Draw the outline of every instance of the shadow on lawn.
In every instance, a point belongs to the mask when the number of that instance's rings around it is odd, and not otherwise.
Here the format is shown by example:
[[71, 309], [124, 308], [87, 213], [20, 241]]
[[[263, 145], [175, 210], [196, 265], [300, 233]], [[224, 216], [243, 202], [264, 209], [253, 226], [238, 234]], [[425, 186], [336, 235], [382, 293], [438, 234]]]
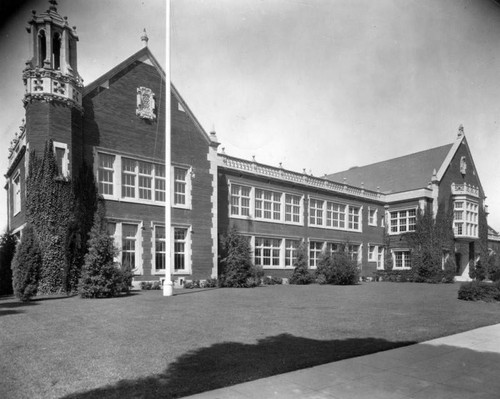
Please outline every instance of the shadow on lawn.
[[283, 334], [258, 340], [257, 344], [247, 344], [235, 342], [222, 343], [194, 350], [179, 357], [175, 362], [171, 363], [163, 373], [133, 380], [123, 380], [114, 385], [107, 386], [86, 392], [70, 394], [65, 399], [120, 398], [138, 397], [145, 398], [176, 398], [287, 372], [326, 363], [409, 345], [416, 342], [392, 342], [376, 338], [359, 338], [324, 341], [298, 337], [288, 334]]
[[[33, 306], [37, 304], [30, 301], [29, 302], [25, 302], [17, 301], [17, 300], [14, 302], [4, 302], [0, 301], [0, 317], [3, 316], [24, 313], [24, 312], [23, 308], [27, 306]], [[12, 299], [15, 297], [11, 297], [8, 299]]]

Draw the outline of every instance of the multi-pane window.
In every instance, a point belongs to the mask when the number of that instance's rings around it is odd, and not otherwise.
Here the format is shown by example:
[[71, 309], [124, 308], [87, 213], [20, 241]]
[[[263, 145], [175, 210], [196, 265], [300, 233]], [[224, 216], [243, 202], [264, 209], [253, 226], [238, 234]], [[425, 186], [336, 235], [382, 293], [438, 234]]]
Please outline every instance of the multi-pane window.
[[98, 188], [100, 194], [109, 195], [113, 195], [114, 175], [114, 168], [115, 156], [107, 154], [99, 153], [98, 156]]
[[186, 270], [187, 266], [186, 262], [187, 254], [187, 228], [174, 228], [174, 271], [181, 271]]
[[269, 190], [255, 189], [255, 218], [261, 218], [271, 220], [280, 220], [281, 216], [281, 193], [270, 191]]
[[326, 221], [326, 226], [341, 229], [345, 228], [345, 224], [346, 206], [342, 204], [327, 202]]
[[156, 164], [154, 165], [155, 169], [155, 201], [165, 202], [166, 196], [166, 189], [165, 170], [165, 166], [163, 165]]
[[136, 161], [131, 159], [123, 158], [122, 161], [122, 197], [127, 198], [135, 198], [136, 173], [135, 169], [136, 165]]
[[255, 247], [254, 251], [255, 257], [255, 265], [262, 266], [280, 266], [280, 250], [281, 240], [279, 239], [264, 238], [256, 237], [255, 240]]
[[310, 267], [317, 267], [320, 258], [322, 253], [323, 247], [323, 242], [311, 241], [309, 244], [309, 263]]
[[378, 247], [374, 245], [369, 245], [368, 248], [368, 261], [375, 262], [373, 261], [377, 261]]
[[13, 182], [12, 186], [13, 198], [13, 205], [12, 210], [14, 215], [15, 215], [20, 212], [21, 208], [21, 186], [20, 173], [18, 172], [14, 177], [12, 182]]
[[394, 251], [394, 269], [410, 269], [411, 267], [411, 255], [410, 251]]
[[300, 223], [300, 203], [301, 199], [300, 196], [289, 194], [285, 194], [285, 221], [289, 222]]
[[354, 244], [350, 244], [348, 245], [347, 246], [347, 252], [351, 260], [358, 261], [359, 259], [360, 249], [360, 245]]
[[300, 245], [300, 241], [296, 240], [291, 240], [287, 239], [286, 241], [285, 239], [285, 266], [288, 267], [294, 266], [295, 262], [297, 258], [297, 252]]
[[152, 193], [153, 171], [153, 164], [151, 163], [138, 161], [138, 170], [139, 174], [138, 179], [139, 194], [139, 198], [141, 199], [152, 200]]
[[407, 210], [402, 210], [390, 212], [391, 233], [403, 233], [408, 232], [415, 231], [416, 219], [416, 209], [409, 209]]
[[323, 225], [323, 207], [324, 201], [320, 200], [313, 199], [311, 198], [309, 202], [309, 208], [310, 224], [313, 225], [319, 226]]
[[250, 216], [250, 196], [251, 188], [249, 187], [233, 184], [231, 186], [231, 215]]
[[376, 226], [377, 224], [377, 209], [375, 208], [368, 208], [368, 224], [371, 225]]
[[349, 206], [348, 223], [348, 229], [357, 230], [359, 230], [360, 226], [360, 209], [359, 207]]
[[58, 172], [60, 176], [64, 176], [65, 174], [65, 149], [60, 147], [56, 147], [54, 148], [55, 152], [56, 163], [58, 168]]
[[174, 167], [174, 205], [178, 205], [185, 206], [187, 203], [187, 176], [188, 172], [186, 168]]
[[122, 226], [122, 266], [132, 269], [136, 269], [136, 250], [137, 238], [138, 226], [134, 224], [125, 224], [125, 222]]
[[166, 238], [165, 227], [161, 226], [155, 226], [154, 231], [155, 237], [155, 270], [164, 270], [166, 266]]
[[342, 248], [342, 246], [341, 244], [328, 242], [327, 245], [327, 252], [328, 254], [332, 254], [340, 252]]
[[381, 246], [378, 247], [377, 262], [377, 269], [383, 269], [384, 267], [384, 248]]
[[478, 237], [478, 205], [477, 203], [464, 200], [454, 201], [454, 222], [453, 220], [455, 235], [459, 236]]

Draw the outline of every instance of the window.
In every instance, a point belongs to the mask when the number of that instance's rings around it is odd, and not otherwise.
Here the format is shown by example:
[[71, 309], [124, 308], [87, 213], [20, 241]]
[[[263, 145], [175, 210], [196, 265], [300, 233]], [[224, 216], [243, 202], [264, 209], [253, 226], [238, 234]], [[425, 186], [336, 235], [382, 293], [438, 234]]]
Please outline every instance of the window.
[[174, 205], [186, 205], [187, 203], [186, 199], [187, 177], [187, 169], [176, 167], [174, 167]]
[[411, 267], [411, 255], [410, 251], [404, 250], [395, 251], [394, 252], [394, 269], [410, 269]]
[[98, 153], [98, 188], [100, 194], [109, 195], [113, 195], [114, 175], [114, 168], [115, 156], [101, 153]]
[[378, 209], [369, 207], [368, 210], [368, 223], [369, 225], [376, 226], [377, 224], [377, 210]]
[[309, 203], [310, 223], [312, 225], [320, 226], [323, 225], [323, 207], [324, 201], [314, 199], [310, 199]]
[[350, 206], [349, 208], [348, 229], [355, 230], [359, 230], [360, 228], [360, 208], [358, 207]]
[[166, 189], [165, 170], [165, 166], [163, 165], [155, 164], [155, 201], [164, 202], [165, 202], [166, 198]]
[[285, 197], [285, 221], [289, 222], [300, 223], [300, 208], [301, 197], [296, 195], [286, 194]]
[[478, 210], [479, 208], [477, 203], [469, 201], [464, 199], [460, 200], [456, 200], [454, 203], [454, 218], [453, 223], [455, 235], [456, 236], [478, 237]]
[[369, 245], [368, 248], [368, 261], [372, 262], [376, 262], [377, 260], [378, 250], [378, 246], [373, 245]]
[[416, 217], [416, 209], [410, 209], [406, 210], [402, 210], [390, 212], [390, 222], [391, 226], [390, 231], [392, 233], [403, 233], [413, 231], [415, 231]]
[[62, 177], [67, 177], [69, 173], [68, 166], [69, 168], [68, 151], [68, 147], [66, 143], [54, 142], [53, 143], [54, 154], [58, 170], [58, 175]]
[[331, 242], [327, 243], [327, 253], [331, 254], [340, 252], [342, 248], [342, 245], [337, 243], [329, 243]]
[[136, 161], [130, 159], [122, 158], [122, 197], [127, 198], [135, 198], [136, 173]]
[[155, 253], [154, 252], [155, 268], [157, 270], [165, 270], [166, 266], [166, 235], [164, 226], [154, 226], [154, 233], [155, 245], [154, 249]]
[[349, 244], [347, 247], [347, 251], [350, 258], [352, 260], [359, 262], [360, 252], [360, 245], [354, 244]]
[[310, 251], [309, 252], [309, 263], [310, 267], [315, 268], [317, 267], [322, 251], [323, 247], [323, 242], [321, 242], [311, 241], [309, 247]]
[[173, 253], [174, 259], [174, 270], [178, 272], [187, 270], [187, 261], [186, 263], [187, 255], [187, 235], [188, 231], [187, 228], [174, 228], [174, 249]]
[[138, 168], [139, 176], [138, 180], [139, 194], [140, 199], [152, 200], [152, 192], [153, 170], [153, 164], [139, 161], [138, 164]]
[[345, 217], [346, 213], [345, 212], [346, 207], [347, 206], [335, 203], [327, 202], [326, 225], [329, 227], [344, 229], [345, 227]]
[[12, 209], [13, 215], [15, 215], [21, 211], [21, 186], [20, 173], [21, 172], [17, 171], [12, 180], [12, 192], [13, 198]]
[[280, 266], [280, 248], [281, 240], [279, 239], [263, 238], [255, 237], [255, 249], [254, 253], [255, 257], [255, 265], [262, 266]]
[[285, 267], [293, 267], [297, 259], [297, 252], [300, 245], [300, 241], [298, 240], [291, 240], [287, 239], [286, 241], [285, 239]]
[[381, 246], [378, 247], [377, 262], [377, 269], [384, 269], [384, 248]]
[[250, 216], [250, 187], [233, 184], [231, 186], [231, 215]]
[[132, 270], [136, 268], [136, 244], [137, 238], [138, 226], [134, 224], [125, 224], [125, 222], [122, 226], [122, 266], [130, 268]]
[[265, 190], [259, 189], [255, 189], [255, 218], [261, 218], [271, 220], [281, 220], [281, 193]]

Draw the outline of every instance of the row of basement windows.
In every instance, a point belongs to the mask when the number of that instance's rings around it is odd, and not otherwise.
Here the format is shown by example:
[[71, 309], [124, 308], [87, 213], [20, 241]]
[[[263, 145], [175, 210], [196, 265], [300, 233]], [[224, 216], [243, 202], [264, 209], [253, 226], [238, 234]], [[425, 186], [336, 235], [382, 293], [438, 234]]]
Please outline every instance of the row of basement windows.
[[[165, 226], [159, 225], [153, 225], [152, 260], [152, 272], [164, 274], [166, 266], [166, 257], [170, 255], [174, 268], [174, 273], [184, 274], [190, 272], [190, 227], [174, 226], [171, 233], [172, 240], [169, 252], [167, 249]], [[143, 253], [142, 246], [142, 223], [121, 222], [115, 221], [109, 221], [107, 224], [107, 230], [109, 235], [114, 238], [115, 245], [118, 250], [118, 255], [115, 260], [121, 263], [122, 267], [128, 267], [137, 274], [142, 274], [142, 257]]]
[[[303, 216], [304, 196], [236, 184], [231, 184], [230, 193], [230, 215], [234, 217], [253, 218], [266, 221], [294, 224], [304, 224]], [[342, 230], [362, 231], [362, 207], [350, 204], [338, 203], [316, 198], [309, 198], [309, 216], [308, 221], [310, 226], [323, 227]], [[378, 224], [378, 212], [376, 208], [368, 207], [368, 224], [374, 226]]]

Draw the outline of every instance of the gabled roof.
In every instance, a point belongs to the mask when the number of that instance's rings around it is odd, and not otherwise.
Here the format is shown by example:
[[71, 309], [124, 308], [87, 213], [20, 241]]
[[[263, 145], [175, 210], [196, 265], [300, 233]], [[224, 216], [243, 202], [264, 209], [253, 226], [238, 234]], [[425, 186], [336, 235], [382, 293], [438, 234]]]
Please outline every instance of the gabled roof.
[[91, 92], [96, 88], [102, 85], [111, 78], [137, 61], [141, 61], [143, 62], [148, 61], [155, 67], [162, 78], [165, 79], [165, 72], [161, 67], [156, 59], [151, 52], [148, 47], [144, 47], [134, 54], [88, 85], [84, 88], [83, 93], [83, 97]]
[[[98, 87], [105, 84], [111, 78], [130, 66], [136, 61], [147, 62], [156, 68], [160, 76], [165, 80], [167, 75], [151, 52], [148, 47], [144, 47], [107, 72], [85, 87], [83, 91], [83, 96], [86, 96]], [[170, 85], [171, 92], [192, 120], [209, 145], [218, 145], [207, 133], [196, 118], [172, 83]]]
[[447, 160], [452, 152], [456, 152], [456, 142], [450, 144], [392, 159], [360, 167], [354, 167], [347, 170], [328, 175], [327, 174], [326, 178], [335, 182], [344, 183], [344, 177], [346, 184], [359, 187], [363, 186], [365, 189], [377, 191], [379, 188], [381, 193], [394, 193], [424, 188], [427, 187], [433, 176], [433, 172], [441, 170], [444, 165], [445, 160]]

